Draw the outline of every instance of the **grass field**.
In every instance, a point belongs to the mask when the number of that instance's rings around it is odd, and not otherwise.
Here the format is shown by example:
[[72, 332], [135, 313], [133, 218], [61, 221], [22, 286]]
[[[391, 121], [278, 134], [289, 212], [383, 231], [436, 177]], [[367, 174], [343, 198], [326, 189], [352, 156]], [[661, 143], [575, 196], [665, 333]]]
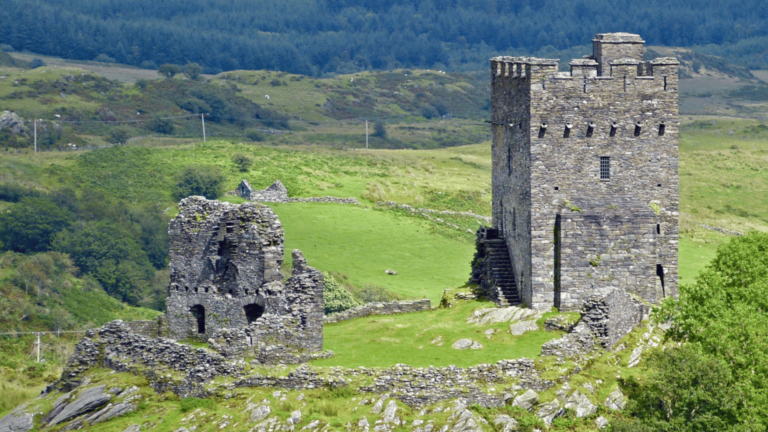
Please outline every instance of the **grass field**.
[[[324, 349], [333, 350], [336, 355], [332, 358], [313, 362], [317, 366], [341, 366], [353, 368], [358, 366], [375, 367], [389, 367], [401, 362], [418, 367], [453, 365], [463, 367], [484, 363], [493, 363], [498, 360], [524, 357], [533, 358], [540, 356], [542, 344], [562, 334], [544, 331], [542, 326], [544, 318], [539, 321], [541, 330], [526, 333], [521, 336], [513, 336], [508, 333], [510, 322], [479, 326], [465, 323], [475, 309], [496, 307], [492, 302], [458, 301], [451, 308], [399, 315], [366, 317], [324, 326]], [[458, 350], [451, 348], [453, 342], [467, 337], [483, 344], [484, 349]], [[496, 333], [489, 339], [482, 333], [489, 329], [496, 329]], [[442, 346], [431, 342], [441, 337]]]
[[[429, 223], [417, 219], [399, 216], [395, 213], [348, 205], [294, 203], [271, 205], [279, 217], [285, 230], [286, 259], [290, 257], [290, 250], [297, 248], [302, 250], [309, 264], [322, 270], [345, 274], [353, 285], [372, 284], [381, 286], [406, 298], [429, 298], [435, 306], [445, 289], [453, 288], [463, 285], [469, 278], [473, 247], [470, 243], [450, 239], [431, 233]], [[396, 270], [398, 275], [385, 274], [386, 269]]]

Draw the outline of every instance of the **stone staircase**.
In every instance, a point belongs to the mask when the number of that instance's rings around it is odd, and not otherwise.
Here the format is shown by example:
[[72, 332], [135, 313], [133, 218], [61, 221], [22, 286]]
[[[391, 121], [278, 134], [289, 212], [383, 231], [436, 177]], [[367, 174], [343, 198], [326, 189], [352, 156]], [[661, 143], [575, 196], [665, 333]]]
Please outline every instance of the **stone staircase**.
[[475, 258], [472, 265], [472, 275], [469, 283], [476, 283], [485, 296], [496, 301], [498, 307], [503, 307], [520, 304], [521, 300], [518, 291], [515, 276], [506, 242], [498, 230], [487, 227], [480, 227], [477, 234]]
[[517, 289], [515, 276], [512, 267], [509, 252], [504, 238], [486, 240], [485, 244], [486, 270], [490, 283], [494, 290], [496, 295], [497, 305], [503, 307], [519, 304], [521, 301]]

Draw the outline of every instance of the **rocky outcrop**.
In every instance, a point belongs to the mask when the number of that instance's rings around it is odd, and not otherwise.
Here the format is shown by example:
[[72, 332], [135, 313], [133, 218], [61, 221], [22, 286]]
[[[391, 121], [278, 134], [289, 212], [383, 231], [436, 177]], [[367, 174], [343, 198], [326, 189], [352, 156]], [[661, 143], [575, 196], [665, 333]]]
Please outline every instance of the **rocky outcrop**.
[[11, 133], [16, 134], [28, 133], [28, 128], [24, 124], [24, 122], [16, 113], [8, 111], [3, 111], [2, 116], [0, 116], [0, 130], [6, 129], [10, 131]]
[[26, 411], [27, 405], [23, 405], [18, 407], [0, 420], [0, 432], [26, 432], [30, 430], [34, 427], [34, 414]]
[[390, 315], [426, 311], [431, 309], [431, 303], [429, 299], [422, 299], [420, 300], [415, 300], [367, 303], [335, 314], [324, 316], [324, 324], [335, 323], [352, 319], [375, 315]]

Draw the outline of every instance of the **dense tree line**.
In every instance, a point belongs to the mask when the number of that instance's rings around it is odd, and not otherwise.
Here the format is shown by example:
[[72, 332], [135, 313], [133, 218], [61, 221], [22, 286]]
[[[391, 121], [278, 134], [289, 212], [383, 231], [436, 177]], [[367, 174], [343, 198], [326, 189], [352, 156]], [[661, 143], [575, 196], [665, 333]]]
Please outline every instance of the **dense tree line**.
[[139, 304], [157, 308], [163, 308], [164, 285], [154, 280], [157, 272], [168, 268], [168, 239], [167, 228], [168, 218], [159, 206], [137, 206], [124, 201], [111, 198], [103, 193], [86, 190], [78, 194], [74, 190], [62, 189], [49, 194], [11, 184], [0, 184], [0, 199], [12, 203], [0, 216], [0, 249], [27, 254], [50, 251], [66, 254], [83, 274], [93, 277], [110, 295], [134, 305]]
[[589, 45], [592, 35], [599, 32], [626, 31], [639, 33], [651, 44], [682, 46], [708, 46], [710, 51], [723, 44], [733, 48], [723, 53], [735, 59], [741, 51], [762, 59], [766, 44], [749, 43], [768, 36], [768, 3], [757, 0], [651, 1], [603, 0], [560, 2], [553, 0], [449, 0], [437, 2], [430, 0], [286, 0], [281, 2], [258, 0], [184, 0], [115, 2], [106, 0], [7, 0], [0, 12], [0, 42], [22, 50], [77, 59], [100, 59], [154, 68], [165, 63], [179, 64], [198, 63], [208, 72], [239, 69], [273, 69], [313, 75], [354, 70], [400, 66], [466, 68], [484, 68], [487, 57], [495, 53], [548, 52]]

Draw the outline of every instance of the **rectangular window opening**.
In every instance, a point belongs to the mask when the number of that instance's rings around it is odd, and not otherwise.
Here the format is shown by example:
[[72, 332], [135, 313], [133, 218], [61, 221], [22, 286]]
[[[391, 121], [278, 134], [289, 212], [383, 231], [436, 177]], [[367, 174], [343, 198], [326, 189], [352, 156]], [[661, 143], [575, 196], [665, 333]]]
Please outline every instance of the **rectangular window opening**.
[[547, 128], [547, 124], [546, 123], [542, 123], [539, 130], [538, 137], [539, 138], [544, 138], [546, 133]]
[[661, 231], [660, 224], [657, 224], [656, 227], [656, 233], [660, 235], [661, 233]]
[[636, 124], [635, 127], [634, 131], [634, 135], [635, 137], [639, 137], [641, 134], [641, 132], [642, 128], [640, 124]]
[[665, 76], [663, 77], [664, 85], [664, 91], [667, 91], [667, 77]]
[[665, 123], [661, 123], [659, 126], [658, 136], [663, 136], [665, 133]]
[[611, 126], [609, 136], [612, 137], [616, 137], [617, 125], [614, 121]]
[[593, 136], [595, 125], [592, 123], [591, 122], [588, 126], [586, 134], [586, 137], [590, 138]]
[[572, 123], [571, 125], [570, 123], [565, 125], [565, 128], [563, 137], [565, 138], [569, 138], [570, 136], [571, 131], [572, 127]]
[[600, 157], [600, 178], [601, 180], [605, 180], [610, 179], [610, 157], [605, 156], [601, 156], [603, 157]]

